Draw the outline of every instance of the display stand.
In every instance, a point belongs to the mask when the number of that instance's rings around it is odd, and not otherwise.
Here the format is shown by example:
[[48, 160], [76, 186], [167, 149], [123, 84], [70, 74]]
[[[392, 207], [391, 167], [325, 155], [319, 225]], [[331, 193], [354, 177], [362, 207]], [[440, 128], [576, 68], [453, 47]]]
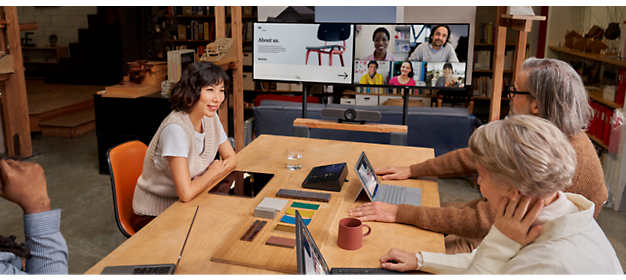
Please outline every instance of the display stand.
[[[25, 30], [37, 30], [37, 24], [35, 23], [20, 25], [17, 14], [17, 8], [13, 6], [4, 6], [0, 13], [0, 54], [4, 56], [8, 54], [12, 61], [6, 61], [8, 65], [12, 65], [11, 69], [6, 69], [0, 73], [0, 87], [2, 102], [2, 116], [4, 128], [4, 138], [7, 152], [10, 157], [28, 157], [32, 156], [32, 145], [30, 133], [29, 116], [24, 71], [22, 52], [20, 41], [20, 31]], [[9, 47], [7, 50], [7, 43]]]
[[493, 78], [493, 85], [491, 95], [491, 99], [489, 117], [489, 121], [495, 121], [500, 119], [500, 109], [502, 90], [503, 71], [507, 28], [518, 30], [518, 34], [515, 49], [514, 68], [512, 81], [514, 81], [519, 73], [526, 54], [527, 32], [531, 32], [531, 27], [533, 20], [537, 20], [541, 21], [545, 20], [546, 16], [510, 15], [506, 14], [507, 6], [499, 6], [496, 23], [497, 29], [495, 43], [495, 56]]

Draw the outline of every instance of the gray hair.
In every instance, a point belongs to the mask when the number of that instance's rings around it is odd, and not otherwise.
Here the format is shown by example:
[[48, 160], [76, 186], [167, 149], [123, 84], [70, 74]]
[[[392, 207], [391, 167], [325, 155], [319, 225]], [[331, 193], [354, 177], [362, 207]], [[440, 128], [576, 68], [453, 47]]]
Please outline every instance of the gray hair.
[[494, 183], [505, 188], [517, 189], [521, 194], [534, 197], [543, 197], [554, 192], [562, 190], [571, 184], [577, 164], [576, 154], [566, 135], [550, 122], [544, 119], [529, 115], [518, 115], [484, 125], [480, 127], [474, 132], [469, 141], [469, 147], [475, 156], [478, 163], [488, 171]]
[[581, 78], [575, 70], [568, 64], [562, 61], [554, 59], [538, 59], [533, 57], [525, 60], [522, 66], [522, 71], [528, 71], [528, 76], [526, 88], [537, 102], [540, 117], [547, 119], [555, 125], [568, 136], [573, 136], [582, 130], [586, 129], [591, 116], [591, 108], [588, 102], [588, 95]]

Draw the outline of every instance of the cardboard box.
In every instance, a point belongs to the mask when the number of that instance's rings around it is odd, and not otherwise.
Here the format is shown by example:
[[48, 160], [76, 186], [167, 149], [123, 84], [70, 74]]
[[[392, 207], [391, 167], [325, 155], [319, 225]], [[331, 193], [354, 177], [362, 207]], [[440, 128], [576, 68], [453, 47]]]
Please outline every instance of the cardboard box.
[[252, 77], [252, 73], [246, 72], [244, 72], [243, 75], [243, 90], [250, 91], [256, 90], [255, 89], [255, 87], [254, 82]]
[[279, 91], [291, 91], [291, 84], [287, 83], [277, 83], [276, 86], [276, 90]]
[[340, 104], [346, 104], [355, 105], [356, 103], [355, 99], [351, 98], [341, 98], [340, 100]]
[[243, 56], [242, 63], [243, 66], [252, 66], [252, 53], [250, 52], [243, 52]]
[[[383, 95], [379, 96], [379, 105], [402, 106], [403, 106], [403, 101], [401, 96], [386, 96]], [[426, 107], [431, 107], [431, 98], [427, 97], [409, 97], [409, 106]], [[386, 101], [392, 100], [389, 102]], [[386, 102], [388, 103], [386, 105], [385, 102]]]
[[15, 72], [14, 71], [13, 61], [13, 57], [10, 53], [9, 55], [5, 55], [1, 57], [0, 58], [0, 74], [11, 73]]
[[616, 86], [605, 86], [603, 92], [603, 98], [613, 102], [615, 102], [616, 94]]
[[378, 96], [376, 95], [369, 95], [359, 94], [361, 95], [356, 95], [356, 105], [359, 106], [364, 105], [377, 106], [379, 102]]

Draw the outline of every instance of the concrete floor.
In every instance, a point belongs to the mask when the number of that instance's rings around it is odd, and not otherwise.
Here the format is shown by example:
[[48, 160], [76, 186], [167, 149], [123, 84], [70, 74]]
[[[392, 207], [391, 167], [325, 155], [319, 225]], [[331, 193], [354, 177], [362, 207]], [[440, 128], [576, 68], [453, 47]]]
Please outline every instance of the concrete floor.
[[[61, 231], [67, 242], [69, 250], [69, 274], [82, 274], [126, 240], [117, 227], [114, 216], [110, 180], [110, 176], [98, 174], [97, 145], [95, 131], [73, 138], [62, 138], [35, 136], [32, 141], [34, 156], [27, 160], [41, 165], [45, 170], [52, 207], [62, 209]], [[604, 208], [597, 219], [616, 251], [622, 267], [626, 267], [626, 213]], [[468, 201], [480, 197], [479, 190], [471, 188], [470, 178], [461, 178], [457, 179], [438, 179], [441, 201]], [[24, 242], [22, 212], [18, 206], [0, 198], [0, 212], [3, 217], [0, 221], [0, 235], [16, 235], [18, 242]]]

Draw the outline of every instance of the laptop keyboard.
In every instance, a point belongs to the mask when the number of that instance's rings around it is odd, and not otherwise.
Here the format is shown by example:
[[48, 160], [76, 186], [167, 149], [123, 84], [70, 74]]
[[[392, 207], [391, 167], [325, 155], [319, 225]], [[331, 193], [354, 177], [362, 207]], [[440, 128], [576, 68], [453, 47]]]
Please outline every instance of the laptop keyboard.
[[132, 274], [145, 275], [149, 275], [160, 274], [164, 275], [168, 273], [169, 269], [169, 266], [153, 266], [151, 267], [138, 267], [133, 270]]
[[372, 274], [378, 274], [377, 271], [364, 269], [358, 269], [352, 270], [342, 269], [333, 274], [340, 275], [353, 275]]
[[376, 199], [378, 201], [384, 202], [392, 204], [396, 204], [398, 205], [402, 203], [405, 189], [403, 187], [392, 185], [381, 185], [379, 192]]

